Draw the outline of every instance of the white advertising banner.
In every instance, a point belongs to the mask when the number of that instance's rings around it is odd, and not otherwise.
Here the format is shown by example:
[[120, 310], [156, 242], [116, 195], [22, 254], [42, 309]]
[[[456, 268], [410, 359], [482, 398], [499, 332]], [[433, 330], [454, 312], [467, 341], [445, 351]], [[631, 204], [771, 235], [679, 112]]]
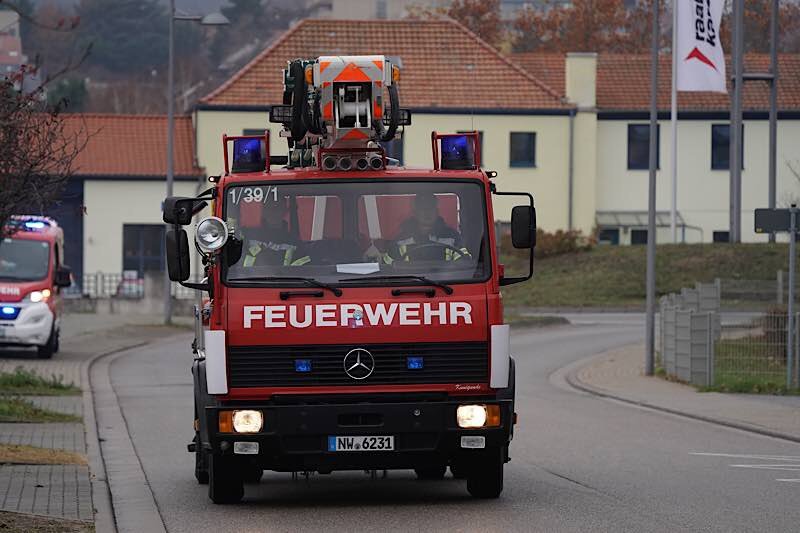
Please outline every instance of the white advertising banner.
[[719, 30], [724, 0], [675, 0], [677, 7], [677, 70], [677, 91], [709, 91], [726, 93], [726, 68]]

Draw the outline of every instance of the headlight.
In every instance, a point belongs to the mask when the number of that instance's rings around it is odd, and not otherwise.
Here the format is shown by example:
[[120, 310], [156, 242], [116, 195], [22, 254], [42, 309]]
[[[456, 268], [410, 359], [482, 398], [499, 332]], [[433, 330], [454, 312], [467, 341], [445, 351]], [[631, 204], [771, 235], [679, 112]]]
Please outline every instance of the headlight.
[[33, 291], [25, 297], [24, 301], [28, 301], [32, 303], [45, 302], [49, 299], [51, 293], [50, 289], [44, 289], [40, 291]]
[[204, 252], [215, 252], [222, 248], [227, 241], [228, 237], [228, 228], [224, 221], [217, 217], [207, 217], [198, 223], [196, 229], [195, 238], [198, 245]]
[[257, 433], [263, 428], [263, 416], [261, 411], [251, 410], [237, 410], [233, 412], [233, 429], [238, 433]]
[[499, 405], [462, 405], [457, 408], [457, 422], [460, 428], [500, 427], [500, 410]]

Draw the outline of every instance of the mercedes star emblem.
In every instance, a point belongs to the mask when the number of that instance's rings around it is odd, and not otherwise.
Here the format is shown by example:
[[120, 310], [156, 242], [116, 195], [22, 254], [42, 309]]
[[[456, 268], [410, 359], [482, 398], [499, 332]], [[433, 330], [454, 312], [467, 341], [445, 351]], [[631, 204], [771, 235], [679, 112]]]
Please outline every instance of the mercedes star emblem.
[[348, 376], [355, 380], [362, 380], [367, 378], [373, 373], [375, 366], [374, 358], [370, 352], [361, 348], [356, 348], [347, 353], [344, 358], [343, 364], [345, 372]]

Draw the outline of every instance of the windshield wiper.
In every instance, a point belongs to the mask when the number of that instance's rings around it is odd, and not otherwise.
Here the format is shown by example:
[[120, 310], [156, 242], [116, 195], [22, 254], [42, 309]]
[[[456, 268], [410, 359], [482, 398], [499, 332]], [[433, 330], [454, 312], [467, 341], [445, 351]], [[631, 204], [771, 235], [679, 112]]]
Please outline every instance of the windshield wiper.
[[249, 281], [256, 281], [271, 282], [275, 281], [302, 282], [308, 285], [328, 290], [332, 292], [335, 296], [340, 297], [342, 293], [341, 289], [319, 281], [313, 278], [285, 276], [250, 276], [248, 277], [241, 277], [229, 279], [228, 282]]
[[424, 284], [440, 288], [447, 294], [449, 295], [453, 293], [452, 287], [444, 283], [436, 281], [424, 276], [418, 275], [383, 275], [381, 276], [376, 276], [340, 279], [339, 282], [371, 281], [380, 281], [403, 280], [403, 279], [420, 281]]

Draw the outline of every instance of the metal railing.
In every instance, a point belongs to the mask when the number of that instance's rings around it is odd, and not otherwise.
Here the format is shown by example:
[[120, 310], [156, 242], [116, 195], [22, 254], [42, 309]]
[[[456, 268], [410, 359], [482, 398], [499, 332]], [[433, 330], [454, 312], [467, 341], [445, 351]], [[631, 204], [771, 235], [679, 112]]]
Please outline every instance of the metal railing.
[[[107, 298], [130, 299], [142, 299], [148, 296], [144, 277], [134, 276], [128, 273], [115, 273], [98, 272], [83, 274], [81, 284], [75, 283], [62, 293], [66, 298], [83, 298], [98, 299]], [[186, 300], [195, 298], [197, 291], [183, 286], [174, 282], [171, 287], [171, 294], [175, 299]], [[162, 279], [159, 272], [158, 279]], [[192, 281], [200, 281], [198, 278]], [[159, 288], [163, 287], [163, 283]]]

